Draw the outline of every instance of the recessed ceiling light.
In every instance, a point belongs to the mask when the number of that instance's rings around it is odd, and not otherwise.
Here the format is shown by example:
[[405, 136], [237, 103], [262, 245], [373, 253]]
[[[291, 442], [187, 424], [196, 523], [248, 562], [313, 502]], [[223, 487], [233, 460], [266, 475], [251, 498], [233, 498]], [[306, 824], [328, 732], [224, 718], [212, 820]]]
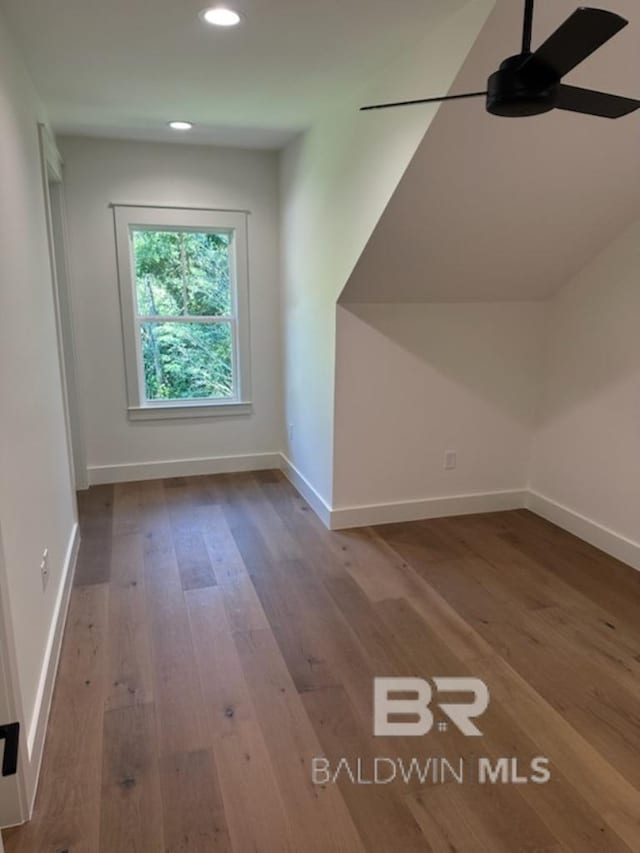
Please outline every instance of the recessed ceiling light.
[[175, 130], [185, 131], [193, 128], [193, 124], [189, 122], [185, 121], [169, 121], [169, 127]]
[[239, 13], [225, 6], [218, 6], [206, 9], [200, 13], [200, 17], [207, 23], [212, 25], [224, 27], [231, 27], [240, 23], [241, 17]]

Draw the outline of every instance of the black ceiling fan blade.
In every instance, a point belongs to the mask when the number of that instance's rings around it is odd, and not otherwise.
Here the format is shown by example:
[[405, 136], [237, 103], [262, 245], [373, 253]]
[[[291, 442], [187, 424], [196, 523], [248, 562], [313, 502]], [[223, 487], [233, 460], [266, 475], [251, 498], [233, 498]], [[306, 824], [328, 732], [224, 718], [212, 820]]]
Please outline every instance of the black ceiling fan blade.
[[564, 85], [560, 85], [558, 92], [557, 108], [564, 110], [614, 119], [622, 117], [640, 108], [640, 101], [624, 97], [587, 89], [580, 88]]
[[368, 111], [377, 110], [423, 104], [440, 102], [479, 97], [487, 96], [486, 90], [481, 92], [469, 93], [432, 98], [421, 99], [398, 102], [384, 103], [375, 105], [371, 105], [360, 108], [360, 111]]
[[610, 11], [591, 8], [579, 8], [522, 64], [521, 72], [530, 84], [540, 88], [544, 88], [560, 81], [563, 77], [629, 24], [626, 19]]

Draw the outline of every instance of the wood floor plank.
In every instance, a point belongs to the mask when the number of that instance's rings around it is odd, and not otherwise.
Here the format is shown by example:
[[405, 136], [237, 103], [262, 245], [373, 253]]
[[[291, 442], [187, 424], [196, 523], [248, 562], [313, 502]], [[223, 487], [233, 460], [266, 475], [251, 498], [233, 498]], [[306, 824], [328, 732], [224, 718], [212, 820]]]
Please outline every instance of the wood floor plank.
[[[268, 577], [255, 577], [254, 584], [268, 621], [298, 692], [302, 692], [340, 683], [341, 677], [337, 667], [338, 655], [328, 647], [336, 641], [340, 641], [341, 627], [336, 624], [332, 614], [323, 609], [323, 592], [318, 586], [315, 590], [316, 609], [309, 615], [305, 601], [306, 597], [297, 584], [292, 567], [277, 566], [272, 566]], [[336, 632], [329, 637], [327, 620], [331, 621]], [[286, 588], [287, 594], [282, 596]]]
[[268, 553], [274, 561], [299, 559], [303, 558], [303, 552], [294, 535], [291, 534], [271, 503], [264, 494], [258, 482], [253, 474], [232, 475], [223, 480], [227, 494], [233, 492], [238, 502], [252, 521], [261, 537]]
[[277, 851], [284, 853], [298, 853], [299, 848], [295, 846], [285, 804], [281, 795], [260, 727], [253, 721], [239, 723], [232, 731], [224, 733], [216, 741], [215, 753], [218, 765], [226, 816], [234, 852], [253, 851], [257, 853], [271, 853]]
[[244, 721], [253, 720], [253, 708], [242, 668], [227, 620], [224, 606], [223, 593], [220, 587], [191, 590], [186, 594], [195, 658], [199, 674], [203, 708], [204, 722], [210, 735], [209, 741], [215, 744], [216, 737], [233, 731]]
[[78, 554], [77, 569], [74, 578], [74, 586], [108, 583], [110, 576], [112, 537], [94, 537], [82, 535]]
[[78, 506], [81, 540], [73, 585], [80, 585], [109, 582], [113, 526], [113, 512], [114, 490], [111, 485], [95, 487], [78, 493]]
[[114, 491], [113, 534], [119, 536], [130, 534], [141, 533], [144, 525], [144, 509], [150, 491], [158, 487], [153, 482], [131, 482], [129, 483], [119, 483], [112, 487]]
[[106, 539], [110, 538], [113, 532], [113, 517], [114, 485], [100, 485], [77, 493], [79, 520], [82, 536], [86, 538]]
[[231, 632], [257, 630], [269, 627], [257, 594], [220, 506], [213, 506], [208, 510], [205, 537], [205, 542], [213, 568], [217, 584], [221, 588], [227, 617]]
[[185, 599], [175, 556], [168, 514], [161, 505], [157, 511], [155, 526], [145, 535], [145, 592], [153, 670], [153, 692], [159, 728], [160, 754], [185, 753], [205, 749], [210, 745], [203, 721], [203, 703]]
[[324, 578], [324, 584], [336, 608], [340, 612], [364, 651], [370, 672], [383, 676], [411, 676], [415, 673], [411, 668], [411, 663], [396, 642], [390, 630], [373, 607], [363, 591], [347, 573], [340, 577], [335, 576]]
[[207, 517], [206, 508], [210, 505], [202, 503], [202, 494], [189, 480], [178, 486], [165, 489], [165, 498], [167, 503], [175, 552], [183, 589], [203, 588], [215, 585], [216, 579], [205, 542], [206, 522]]
[[202, 751], [164, 756], [160, 762], [160, 771], [163, 807], [164, 841], [166, 853], [231, 853], [232, 848], [227, 826], [214, 757], [212, 751]]
[[453, 850], [476, 853], [558, 853], [560, 846], [550, 833], [543, 828], [522, 801], [517, 791], [508, 792], [501, 788], [454, 785], [443, 787], [436, 786], [429, 790], [420, 792], [407, 798], [408, 805], [426, 837], [430, 839], [434, 853], [449, 853]]
[[[612, 557], [585, 541], [581, 540], [543, 518], [528, 510], [519, 510], [508, 514], [508, 522], [502, 532], [510, 540], [524, 544], [523, 535], [529, 536], [532, 547], [537, 540], [543, 541], [556, 552], [560, 551], [573, 564], [578, 560], [583, 566], [583, 576], [606, 586], [607, 579], [614, 580], [613, 584], [607, 585], [607, 589], [612, 592], [623, 590], [628, 593], [637, 601], [640, 590], [640, 578], [637, 571], [631, 567]], [[563, 566], [570, 567], [565, 563], [557, 569], [562, 572]], [[530, 550], [534, 553], [535, 547]]]
[[276, 641], [269, 630], [234, 635], [236, 644], [280, 791], [286, 805], [295, 849], [325, 853], [333, 851], [363, 851], [359, 836], [340, 793], [336, 789], [314, 786], [311, 774], [313, 757], [322, 756], [322, 749], [280, 653]]
[[212, 738], [227, 823], [234, 850], [268, 852], [274, 850], [293, 851], [289, 827], [271, 763], [256, 716], [233, 637], [232, 627], [224, 601], [224, 585], [213, 588], [192, 590], [186, 594], [208, 725]]
[[406, 577], [404, 571], [406, 564], [404, 560], [393, 553], [387, 551], [380, 547], [380, 541], [370, 529], [343, 531], [336, 532], [336, 540], [339, 544], [343, 554], [343, 565], [347, 572], [358, 584], [371, 601], [376, 602], [391, 598], [401, 598], [407, 594]]
[[330, 572], [333, 560], [327, 560], [327, 551], [337, 557], [342, 548], [333, 538], [334, 534], [328, 531], [303, 498], [281, 475], [274, 477], [271, 472], [256, 472], [254, 476], [262, 491], [289, 532], [300, 547], [305, 560], [315, 565], [324, 565]]
[[139, 533], [113, 537], [111, 578], [109, 598], [109, 660], [105, 702], [107, 710], [132, 704], [147, 704], [153, 701], [152, 666], [144, 582], [144, 539]]
[[513, 521], [513, 526], [502, 534], [504, 540], [511, 546], [524, 553], [598, 605], [632, 625], [637, 625], [637, 614], [640, 603], [640, 579], [633, 569], [605, 555], [586, 543], [581, 542], [573, 537], [569, 538], [556, 528], [533, 525], [527, 517], [519, 515]]
[[[554, 552], [547, 547], [537, 552], [535, 548], [521, 550], [512, 540], [512, 531], [504, 528], [504, 521], [494, 522], [492, 518], [480, 516], [462, 519], [455, 525], [450, 518], [437, 521], [444, 534], [465, 545], [469, 552], [482, 559], [491, 566], [491, 575], [494, 584], [499, 584], [501, 589], [514, 596], [528, 596], [533, 608], [552, 606], [558, 601], [573, 602], [577, 606], [595, 602], [560, 572], [549, 569], [555, 558]], [[507, 577], [501, 569], [508, 564], [512, 570]]]
[[630, 631], [622, 624], [603, 618], [596, 608], [575, 608], [568, 605], [546, 608], [535, 615], [538, 622], [550, 628], [552, 632], [561, 634], [564, 640], [580, 648], [582, 654], [599, 666], [604, 668], [631, 692], [640, 692], [640, 651], [637, 634]]
[[[465, 619], [429, 584], [408, 563], [403, 561], [402, 565], [403, 579], [406, 589], [405, 599], [435, 634], [441, 637], [458, 660], [468, 662], [480, 657], [485, 657], [491, 653], [491, 647]], [[381, 548], [395, 554], [388, 544], [376, 531], [376, 536]]]
[[128, 705], [106, 712], [104, 716], [104, 754], [103, 758], [100, 836], [100, 853], [158, 853], [164, 850], [163, 814], [158, 763], [158, 739], [154, 705]]
[[640, 604], [640, 581], [637, 572], [600, 552], [530, 513], [517, 511], [509, 514], [499, 514], [498, 521], [493, 514], [456, 520], [444, 519], [439, 521], [448, 535], [463, 541], [468, 548], [494, 565], [497, 570], [508, 563], [514, 570], [504, 581], [520, 587], [535, 584], [551, 598], [551, 605], [558, 601], [579, 605], [590, 603], [603, 612], [615, 613], [619, 619], [631, 620], [632, 625], [637, 624], [637, 608]]
[[[269, 624], [276, 638], [298, 692], [338, 683], [339, 675], [331, 665], [331, 660], [347, 660], [340, 655], [326, 651], [328, 643], [349, 644], [345, 626], [341, 624], [327, 595], [307, 570], [298, 571], [300, 560], [280, 559], [270, 551], [253, 516], [235, 489], [225, 510], [229, 526]], [[314, 603], [312, 613], [308, 607], [311, 597]], [[357, 671], [358, 679], [363, 675], [362, 665]], [[362, 653], [354, 648], [355, 655]]]

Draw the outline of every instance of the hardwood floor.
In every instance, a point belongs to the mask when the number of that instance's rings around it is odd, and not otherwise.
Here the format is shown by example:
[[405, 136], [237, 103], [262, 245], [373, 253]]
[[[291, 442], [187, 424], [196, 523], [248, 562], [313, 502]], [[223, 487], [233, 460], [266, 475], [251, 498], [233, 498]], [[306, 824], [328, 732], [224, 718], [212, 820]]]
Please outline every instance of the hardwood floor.
[[[6, 853], [149, 853], [160, 851], [259, 853], [414, 853], [621, 853], [640, 849], [640, 575], [526, 511], [437, 520], [330, 534], [278, 471], [96, 487], [81, 496], [82, 545], [63, 648], [34, 820], [5, 835]], [[377, 676], [468, 676], [484, 679], [492, 695], [488, 710], [478, 721], [483, 737], [466, 737], [453, 725], [420, 738], [373, 738], [373, 679]], [[479, 757], [516, 759], [521, 774], [538, 755], [550, 758], [549, 784], [479, 784], [478, 779], [396, 780], [384, 785], [353, 784], [344, 772], [337, 784], [313, 785], [312, 762], [318, 756], [371, 768], [375, 756], [402, 760], [440, 758], [472, 767]]]

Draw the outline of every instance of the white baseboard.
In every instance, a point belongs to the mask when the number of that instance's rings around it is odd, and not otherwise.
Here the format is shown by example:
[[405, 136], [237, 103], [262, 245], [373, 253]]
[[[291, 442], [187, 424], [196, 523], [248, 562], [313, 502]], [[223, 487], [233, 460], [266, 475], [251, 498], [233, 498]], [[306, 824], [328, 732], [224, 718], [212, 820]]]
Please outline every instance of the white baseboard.
[[640, 571], [640, 543], [635, 542], [584, 516], [534, 491], [528, 491], [526, 505], [528, 509], [608, 554]]
[[282, 452], [266, 453], [90, 467], [88, 473], [90, 485], [106, 484], [142, 480], [271, 469], [280, 469], [309, 504], [327, 528], [336, 530], [442, 517], [511, 510], [525, 507], [616, 558], [640, 570], [640, 545], [593, 521], [533, 491], [517, 490], [483, 493], [378, 504], [332, 508], [308, 480]]
[[525, 506], [526, 492], [518, 490], [500, 492], [484, 493], [409, 501], [339, 508], [332, 509], [330, 523], [331, 529], [340, 529], [419, 520], [451, 516], [501, 511], [521, 508]]
[[321, 516], [326, 525], [334, 530], [479, 513], [484, 513], [526, 508], [628, 565], [640, 571], [640, 544], [629, 539], [582, 515], [535, 492], [527, 490], [511, 491], [439, 498], [405, 502], [329, 509], [329, 522]]
[[108, 484], [184, 476], [193, 476], [258, 470], [277, 469], [281, 467], [281, 456], [279, 452], [189, 459], [88, 467], [89, 485]]
[[331, 529], [331, 519], [332, 513], [331, 509], [324, 499], [316, 490], [304, 476], [283, 453], [281, 453], [279, 467], [291, 483], [307, 502], [322, 521], [327, 528]]
[[25, 764], [29, 818], [32, 814], [37, 790], [52, 699], [73, 582], [80, 543], [79, 525], [75, 523], [71, 533], [63, 566], [62, 575], [54, 610], [37, 693], [33, 718], [26, 737], [28, 760]]

